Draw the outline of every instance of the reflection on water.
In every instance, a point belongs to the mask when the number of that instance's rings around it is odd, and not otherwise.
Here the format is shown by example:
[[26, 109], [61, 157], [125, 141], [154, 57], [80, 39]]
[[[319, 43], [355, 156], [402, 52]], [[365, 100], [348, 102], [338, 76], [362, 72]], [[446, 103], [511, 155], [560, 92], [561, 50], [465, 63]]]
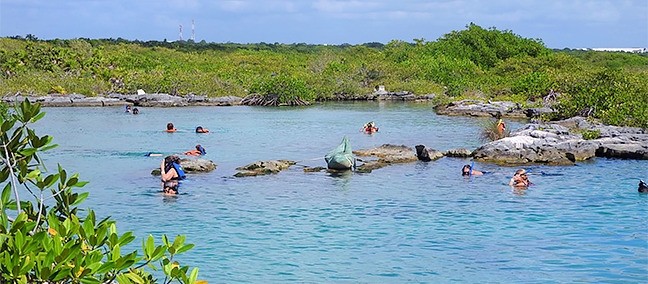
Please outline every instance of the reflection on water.
[[[303, 108], [212, 107], [142, 109], [140, 116], [124, 115], [122, 108], [46, 108], [47, 116], [38, 123], [38, 134], [52, 134], [60, 147], [43, 156], [51, 169], [59, 163], [70, 172], [79, 172], [82, 180], [91, 181], [84, 189], [91, 193], [85, 205], [95, 210], [99, 216], [114, 216], [121, 230], [133, 230], [138, 237], [183, 234], [197, 246], [179, 260], [200, 267], [200, 278], [212, 282], [283, 283], [287, 282], [412, 283], [462, 282], [477, 283], [611, 282], [626, 283], [645, 282], [648, 274], [648, 238], [645, 217], [648, 213], [648, 196], [636, 193], [638, 179], [648, 180], [648, 161], [596, 159], [570, 167], [526, 166], [534, 185], [523, 191], [513, 190], [507, 183], [517, 168], [475, 162], [475, 168], [489, 173], [467, 179], [461, 176], [461, 166], [472, 161], [458, 158], [389, 166], [366, 174], [354, 173], [304, 172], [302, 167], [326, 167], [323, 156], [346, 135], [354, 149], [376, 147], [386, 143], [413, 146], [419, 144], [441, 151], [458, 148], [475, 149], [478, 145], [480, 118], [436, 116], [427, 104], [371, 103], [327, 104]], [[183, 183], [180, 196], [164, 196], [160, 191], [159, 177], [151, 176], [151, 170], [159, 167], [161, 157], [145, 157], [147, 152], [181, 153], [199, 143], [209, 150], [205, 157], [218, 164], [215, 172], [190, 175]], [[234, 179], [235, 168], [256, 161], [288, 158], [300, 164], [278, 174]], [[378, 133], [367, 135], [358, 130], [366, 121], [374, 121], [381, 127]], [[170, 134], [162, 132], [168, 122], [172, 122], [181, 132]], [[209, 136], [192, 133], [198, 124], [211, 130]], [[507, 120], [507, 126], [513, 130], [521, 123]], [[139, 239], [131, 249], [139, 249]]]

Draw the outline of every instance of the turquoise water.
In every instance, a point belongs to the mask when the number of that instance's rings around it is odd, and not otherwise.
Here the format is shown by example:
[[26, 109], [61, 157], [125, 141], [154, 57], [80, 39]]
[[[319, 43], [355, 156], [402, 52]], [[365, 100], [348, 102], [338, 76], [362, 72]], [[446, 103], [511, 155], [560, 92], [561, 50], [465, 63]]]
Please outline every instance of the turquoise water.
[[[141, 115], [127, 115], [119, 108], [44, 108], [48, 115], [36, 125], [40, 135], [51, 134], [61, 146], [43, 156], [50, 166], [60, 163], [69, 171], [80, 173], [82, 179], [91, 182], [83, 189], [91, 193], [84, 206], [96, 210], [99, 216], [113, 215], [121, 231], [133, 230], [138, 237], [134, 242], [138, 248], [144, 236], [185, 234], [196, 247], [181, 258], [183, 263], [200, 267], [200, 278], [215, 283], [427, 283], [452, 282], [485, 283], [553, 283], [580, 282], [635, 283], [648, 281], [648, 196], [636, 192], [638, 178], [648, 179], [648, 161], [598, 159], [570, 167], [528, 166], [534, 185], [525, 191], [514, 191], [506, 183], [516, 168], [477, 163], [474, 167], [491, 173], [467, 180], [460, 175], [461, 166], [471, 162], [465, 159], [445, 158], [432, 162], [395, 165], [366, 174], [303, 173], [302, 166], [325, 166], [323, 156], [347, 135], [355, 149], [374, 147], [387, 143], [413, 146], [419, 143], [440, 150], [462, 147], [473, 149], [480, 145], [479, 128], [482, 118], [436, 116], [428, 104], [372, 103], [332, 103], [303, 108], [212, 107], [164, 108], [141, 108]], [[219, 165], [212, 173], [192, 175], [181, 186], [182, 196], [165, 197], [158, 193], [160, 181], [149, 172], [159, 166], [161, 158], [143, 156], [151, 151], [167, 154], [184, 152], [199, 143], [207, 149], [207, 157]], [[287, 159], [301, 161], [298, 165], [276, 175], [234, 179], [235, 168], [256, 160]], [[371, 137], [358, 131], [369, 119], [376, 122], [381, 131]], [[180, 131], [172, 134], [162, 132], [167, 122], [173, 122]], [[211, 130], [210, 134], [197, 134], [192, 131], [199, 125]], [[524, 122], [509, 121], [508, 127], [514, 129]]]

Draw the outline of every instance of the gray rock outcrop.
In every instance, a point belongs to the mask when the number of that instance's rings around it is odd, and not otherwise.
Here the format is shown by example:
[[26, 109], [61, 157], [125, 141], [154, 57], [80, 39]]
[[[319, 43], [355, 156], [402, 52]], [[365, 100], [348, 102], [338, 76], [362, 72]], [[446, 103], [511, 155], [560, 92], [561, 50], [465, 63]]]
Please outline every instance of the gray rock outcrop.
[[[508, 164], [523, 164], [538, 163], [543, 164], [566, 165], [596, 157], [620, 158], [629, 159], [648, 159], [648, 130], [640, 128], [610, 126], [591, 122], [580, 116], [563, 121], [539, 124], [528, 124], [523, 128], [514, 132], [511, 137], [507, 137], [481, 146], [473, 152], [473, 157], [480, 161]], [[598, 138], [589, 140], [583, 139], [582, 133], [587, 131], [600, 134]]]
[[89, 97], [79, 94], [50, 94], [42, 96], [24, 96], [20, 94], [2, 97], [2, 100], [7, 103], [21, 102], [27, 98], [31, 102], [39, 102], [42, 106], [53, 107], [88, 106], [116, 106], [130, 104], [143, 107], [171, 107], [194, 106], [221, 106], [240, 105], [241, 98], [233, 96], [229, 96], [214, 98], [209, 98], [206, 96], [190, 94], [185, 96], [177, 96], [166, 94], [118, 94], [114, 93], [103, 96], [95, 96]]
[[236, 168], [240, 172], [238, 172], [233, 176], [237, 177], [256, 176], [261, 175], [274, 174], [289, 168], [291, 166], [296, 164], [296, 161], [284, 160], [270, 160], [268, 161], [259, 161], [249, 164], [245, 166]]
[[[180, 160], [180, 164], [185, 172], [186, 174], [203, 173], [210, 172], [216, 169], [217, 165], [213, 161], [205, 159], [199, 158], [193, 159], [195, 158], [185, 158]], [[151, 174], [155, 176], [159, 176], [161, 174], [160, 169], [161, 168], [157, 168], [152, 170]]]
[[[392, 164], [401, 163], [407, 163], [414, 162], [418, 160], [416, 153], [413, 148], [402, 145], [397, 145], [385, 144], [379, 147], [370, 149], [365, 149], [353, 151], [355, 155], [363, 157], [373, 157], [373, 160], [363, 160], [364, 163], [357, 168], [357, 171], [367, 173], [372, 171]], [[432, 153], [437, 151], [431, 150]], [[435, 154], [429, 153], [433, 155]]]
[[439, 106], [435, 109], [437, 113], [442, 115], [469, 116], [476, 116], [480, 117], [487, 116], [487, 117], [501, 115], [507, 117], [527, 117], [520, 105], [512, 102], [490, 102], [486, 103], [475, 100], [461, 100], [463, 101], [453, 102], [444, 106]]

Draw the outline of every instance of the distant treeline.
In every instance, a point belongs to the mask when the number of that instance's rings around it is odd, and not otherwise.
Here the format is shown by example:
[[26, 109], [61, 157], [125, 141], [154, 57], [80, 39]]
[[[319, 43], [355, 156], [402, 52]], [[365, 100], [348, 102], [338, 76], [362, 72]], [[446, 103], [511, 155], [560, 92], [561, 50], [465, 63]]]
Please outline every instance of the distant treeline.
[[263, 43], [251, 44], [195, 42], [191, 41], [133, 41], [118, 39], [39, 40], [33, 35], [0, 39], [0, 95], [16, 94], [77, 93], [88, 95], [112, 93], [134, 93], [138, 88], [150, 93], [158, 92], [182, 95], [191, 93], [213, 97], [230, 95], [243, 96], [253, 93], [279, 95], [282, 101], [297, 97], [306, 101], [335, 99], [371, 93], [377, 85], [384, 85], [388, 91], [407, 91], [417, 94], [439, 94], [439, 103], [466, 98], [516, 101], [531, 106], [539, 106], [547, 94], [558, 94], [556, 107], [560, 112], [552, 118], [561, 118], [586, 113], [611, 124], [648, 127], [648, 54], [548, 49], [540, 39], [523, 38], [509, 30], [486, 29], [471, 23], [464, 30], [451, 32], [434, 41], [416, 39], [412, 42], [392, 41], [386, 44], [378, 43], [330, 45]]

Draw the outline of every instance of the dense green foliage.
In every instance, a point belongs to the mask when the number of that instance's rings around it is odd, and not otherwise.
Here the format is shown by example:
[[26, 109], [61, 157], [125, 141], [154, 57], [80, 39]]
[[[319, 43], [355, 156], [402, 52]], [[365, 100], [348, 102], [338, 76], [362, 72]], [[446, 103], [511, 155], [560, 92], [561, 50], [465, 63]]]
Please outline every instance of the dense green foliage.
[[[384, 85], [389, 91], [407, 91], [420, 95], [432, 93], [446, 96], [450, 99], [473, 98], [516, 101], [528, 105], [541, 105], [543, 97], [552, 92], [559, 94], [560, 112], [556, 117], [568, 117], [589, 108], [595, 109], [589, 114], [608, 123], [647, 127], [646, 121], [648, 73], [648, 54], [567, 50], [557, 51], [547, 49], [540, 40], [523, 38], [511, 32], [469, 24], [464, 30], [451, 32], [435, 41], [417, 39], [413, 42], [393, 41], [386, 44], [342, 45], [337, 46], [296, 44], [222, 44], [186, 41], [170, 42], [151, 41], [147, 42], [106, 39], [38, 40], [34, 37], [0, 39], [0, 91], [3, 95], [19, 93], [78, 93], [96, 95], [114, 92], [133, 93], [138, 89], [181, 95], [190, 93], [215, 97], [229, 95], [244, 96], [256, 92], [279, 95], [282, 101], [297, 97], [307, 101], [332, 99], [340, 95], [361, 95], [371, 93], [376, 85]], [[618, 85], [606, 80], [612, 72]], [[615, 98], [602, 103], [597, 99], [603, 96]]]
[[31, 104], [26, 100], [17, 106], [14, 111], [2, 117], [0, 139], [0, 184], [2, 188], [0, 196], [0, 283], [115, 283], [153, 283], [158, 281], [146, 268], [161, 269], [165, 278], [162, 283], [177, 281], [181, 283], [195, 283], [198, 273], [197, 267], [189, 273], [189, 267], [180, 265], [173, 257], [192, 248], [193, 244], [184, 244], [185, 236], [178, 236], [172, 242], [163, 234], [161, 245], [156, 245], [152, 235], [142, 242], [143, 256], [136, 251], [122, 253], [122, 249], [135, 239], [132, 232], [118, 233], [114, 221], [109, 218], [98, 220], [92, 210], [83, 211], [77, 207], [89, 194], [75, 191], [87, 183], [79, 180], [78, 174], [69, 175], [59, 164], [57, 171], [47, 172], [37, 153], [56, 147], [51, 136], [38, 136], [29, 126], [45, 115], [38, 104]]

